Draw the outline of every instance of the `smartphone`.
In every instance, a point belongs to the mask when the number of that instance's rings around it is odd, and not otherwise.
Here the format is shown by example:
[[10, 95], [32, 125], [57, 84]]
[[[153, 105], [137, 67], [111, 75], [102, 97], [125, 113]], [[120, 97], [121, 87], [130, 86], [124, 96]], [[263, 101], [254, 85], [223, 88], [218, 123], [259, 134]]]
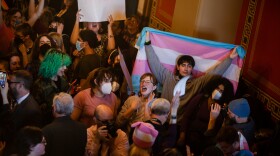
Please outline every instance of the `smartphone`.
[[2, 71], [0, 71], [0, 85], [3, 89], [5, 86], [7, 76], [6, 72]]

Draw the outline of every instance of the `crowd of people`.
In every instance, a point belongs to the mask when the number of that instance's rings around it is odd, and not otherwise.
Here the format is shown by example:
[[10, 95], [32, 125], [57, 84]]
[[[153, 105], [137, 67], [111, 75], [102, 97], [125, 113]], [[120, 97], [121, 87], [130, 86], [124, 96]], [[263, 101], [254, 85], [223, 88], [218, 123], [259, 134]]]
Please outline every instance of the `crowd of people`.
[[[9, 3], [10, 9], [0, 9], [0, 69], [1, 75], [0, 118], [0, 155], [17, 155], [21, 156], [58, 155], [88, 156], [107, 155], [130, 156], [169, 155], [210, 155], [243, 155], [250, 156], [254, 154], [250, 151], [254, 141], [254, 121], [250, 114], [250, 105], [245, 98], [235, 99], [232, 82], [221, 76], [227, 69], [234, 58], [238, 56], [236, 48], [232, 49], [228, 57], [202, 76], [196, 77], [191, 74], [196, 62], [192, 56], [184, 55], [178, 57], [174, 73], [167, 69], [161, 64], [151, 45], [148, 32], [145, 44], [145, 49], [151, 73], [145, 73], [140, 77], [140, 92], [128, 94], [128, 83], [120, 63], [124, 62], [130, 74], [138, 51], [134, 46], [141, 28], [139, 16], [128, 17], [125, 21], [115, 21], [110, 15], [107, 22], [80, 22], [81, 13], [78, 9], [76, 0], [53, 1], [37, 0], [30, 0], [21, 4], [15, 3]], [[178, 91], [173, 95], [174, 86], [181, 80], [185, 80], [184, 94]], [[158, 94], [157, 89], [159, 82], [163, 86], [162, 91]]]

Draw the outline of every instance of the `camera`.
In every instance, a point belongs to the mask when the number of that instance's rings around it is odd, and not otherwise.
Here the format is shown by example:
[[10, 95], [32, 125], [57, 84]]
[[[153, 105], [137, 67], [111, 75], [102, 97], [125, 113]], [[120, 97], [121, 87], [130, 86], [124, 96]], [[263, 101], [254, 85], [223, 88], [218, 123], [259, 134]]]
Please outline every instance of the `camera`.
[[117, 137], [118, 133], [117, 135], [117, 130], [114, 124], [115, 123], [110, 122], [107, 122], [106, 125], [108, 132], [113, 138]]
[[6, 72], [2, 71], [0, 71], [0, 85], [3, 89], [5, 86], [6, 79], [7, 75]]

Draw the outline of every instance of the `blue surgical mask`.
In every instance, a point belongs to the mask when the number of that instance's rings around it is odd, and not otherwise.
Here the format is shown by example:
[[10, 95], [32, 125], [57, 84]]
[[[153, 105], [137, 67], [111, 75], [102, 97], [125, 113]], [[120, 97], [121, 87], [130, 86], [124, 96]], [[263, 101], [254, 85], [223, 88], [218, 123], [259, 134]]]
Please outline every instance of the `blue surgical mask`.
[[21, 24], [21, 21], [20, 20], [16, 20], [14, 24], [14, 27], [19, 26], [17, 25]]
[[221, 98], [222, 94], [216, 89], [212, 92], [212, 99], [215, 100], [219, 100]]
[[79, 51], [81, 51], [84, 47], [81, 46], [81, 43], [83, 42], [77, 41], [76, 42], [76, 49]]

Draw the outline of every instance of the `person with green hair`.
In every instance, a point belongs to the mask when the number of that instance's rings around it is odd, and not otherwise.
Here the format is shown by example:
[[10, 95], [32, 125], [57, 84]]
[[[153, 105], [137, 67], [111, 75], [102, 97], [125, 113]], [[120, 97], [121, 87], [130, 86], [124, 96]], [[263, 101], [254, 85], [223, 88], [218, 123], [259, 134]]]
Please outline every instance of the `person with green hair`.
[[44, 115], [43, 118], [43, 125], [49, 124], [54, 119], [52, 113], [52, 100], [55, 95], [60, 92], [67, 92], [68, 88], [69, 88], [69, 84], [64, 75], [64, 72], [71, 63], [71, 59], [69, 55], [60, 51], [56, 49], [50, 49], [46, 54], [42, 62], [41, 63], [39, 70], [39, 76], [35, 82], [33, 88], [33, 95], [34, 97], [41, 107]]

